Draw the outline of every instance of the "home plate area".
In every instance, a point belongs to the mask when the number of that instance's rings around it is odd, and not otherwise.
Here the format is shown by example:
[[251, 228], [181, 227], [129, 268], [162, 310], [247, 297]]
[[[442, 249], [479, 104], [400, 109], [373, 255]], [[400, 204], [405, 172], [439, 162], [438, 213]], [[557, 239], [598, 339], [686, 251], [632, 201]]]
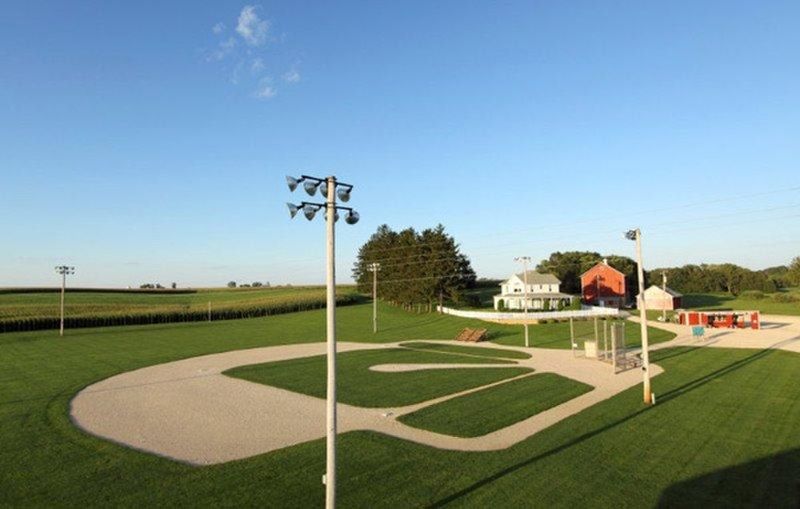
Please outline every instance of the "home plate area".
[[[605, 363], [575, 358], [569, 350], [505, 347], [426, 340], [384, 344], [339, 342], [337, 359], [338, 433], [366, 429], [437, 448], [466, 451], [487, 451], [507, 448], [562, 420], [641, 382], [639, 369], [614, 374]], [[85, 388], [71, 401], [71, 416], [74, 423], [89, 433], [137, 449], [194, 465], [216, 464], [256, 455], [325, 437], [326, 344], [314, 343], [257, 348], [203, 356], [148, 367], [114, 376]], [[661, 367], [651, 364], [651, 375], [661, 374]]]

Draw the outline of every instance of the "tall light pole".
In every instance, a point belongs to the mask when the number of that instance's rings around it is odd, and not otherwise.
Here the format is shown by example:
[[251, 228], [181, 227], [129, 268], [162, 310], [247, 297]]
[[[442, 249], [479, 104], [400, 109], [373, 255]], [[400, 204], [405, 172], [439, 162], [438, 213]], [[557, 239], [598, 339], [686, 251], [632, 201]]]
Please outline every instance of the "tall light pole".
[[380, 270], [380, 263], [376, 262], [368, 264], [367, 269], [368, 271], [373, 273], [373, 290], [372, 294], [373, 302], [373, 333], [377, 333], [377, 274]]
[[625, 235], [627, 239], [636, 241], [637, 268], [638, 284], [639, 293], [637, 299], [637, 306], [640, 311], [640, 326], [642, 342], [643, 398], [644, 403], [648, 405], [652, 403], [652, 397], [649, 370], [649, 346], [644, 289], [644, 276], [641, 245], [641, 232], [638, 228], [633, 230], [629, 230]]
[[65, 297], [66, 275], [71, 275], [75, 273], [75, 267], [62, 265], [55, 267], [55, 271], [62, 276], [61, 281], [60, 310], [60, 337], [64, 335], [65, 307]]
[[336, 499], [336, 430], [337, 426], [336, 405], [336, 362], [335, 281], [335, 221], [339, 218], [338, 210], [346, 210], [345, 222], [352, 225], [358, 222], [360, 216], [353, 208], [336, 206], [337, 195], [344, 202], [349, 201], [353, 186], [337, 181], [333, 175], [324, 179], [303, 175], [299, 178], [285, 177], [290, 191], [294, 191], [302, 181], [304, 190], [313, 197], [319, 188], [320, 195], [326, 198], [325, 203], [302, 202], [298, 205], [287, 203], [292, 219], [302, 209], [304, 215], [310, 222], [319, 210], [325, 209], [327, 248], [327, 275], [326, 279], [327, 291], [326, 314], [327, 359], [326, 446], [326, 472], [324, 478], [326, 489], [326, 508], [334, 509]]
[[524, 256], [520, 257], [516, 257], [515, 261], [522, 263], [523, 267], [524, 298], [524, 326], [525, 346], [529, 347], [528, 313], [528, 284], [527, 280], [528, 270], [528, 264], [531, 259], [529, 256]]
[[667, 301], [666, 297], [667, 293], [666, 285], [667, 281], [667, 277], [666, 272], [662, 272], [662, 289], [663, 293], [662, 300], [662, 322], [666, 323], [666, 319]]

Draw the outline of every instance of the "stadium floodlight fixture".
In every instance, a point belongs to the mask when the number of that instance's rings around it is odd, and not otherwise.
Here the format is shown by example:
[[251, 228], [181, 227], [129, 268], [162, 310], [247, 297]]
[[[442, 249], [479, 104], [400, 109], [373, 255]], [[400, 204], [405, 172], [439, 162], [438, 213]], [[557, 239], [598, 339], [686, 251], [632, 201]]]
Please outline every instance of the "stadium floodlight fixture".
[[305, 179], [303, 186], [306, 192], [311, 196], [315, 195], [320, 184], [320, 182], [316, 182], [312, 180]]
[[55, 267], [55, 271], [61, 276], [61, 284], [60, 307], [60, 320], [59, 335], [64, 336], [65, 312], [65, 297], [66, 275], [71, 275], [75, 273], [75, 267], [73, 266], [60, 265]]
[[297, 179], [293, 177], [289, 176], [286, 176], [286, 179], [289, 190], [293, 192], [297, 187], [299, 184], [303, 179]]
[[348, 202], [353, 188], [353, 186], [342, 186], [337, 189], [337, 194], [339, 199], [343, 202]]
[[303, 203], [303, 212], [307, 220], [312, 221], [315, 216], [317, 212], [321, 207], [310, 203]]
[[629, 240], [635, 241], [636, 245], [636, 256], [638, 287], [637, 304], [640, 314], [640, 329], [642, 348], [641, 352], [643, 379], [643, 400], [645, 404], [649, 405], [653, 404], [653, 395], [651, 389], [651, 384], [649, 370], [649, 343], [647, 323], [645, 295], [643, 262], [641, 240], [641, 230], [637, 228], [626, 231], [625, 237]]
[[[337, 210], [334, 215], [334, 221], [338, 221], [340, 217], [338, 210]], [[325, 211], [324, 216], [324, 217], [327, 222], [328, 213], [329, 212]]]
[[358, 222], [359, 214], [350, 207], [337, 206], [336, 201], [337, 196], [344, 202], [349, 201], [352, 185], [339, 182], [332, 175], [325, 179], [302, 174], [298, 179], [287, 175], [286, 180], [290, 191], [294, 191], [301, 182], [305, 191], [312, 197], [318, 189], [325, 199], [325, 203], [302, 202], [298, 205], [287, 203], [292, 218], [302, 209], [304, 215], [310, 222], [319, 210], [323, 210], [326, 221], [326, 260], [327, 264], [326, 287], [326, 333], [327, 353], [326, 426], [326, 471], [322, 481], [325, 485], [327, 509], [334, 509], [336, 497], [336, 435], [337, 431], [336, 396], [336, 319], [335, 238], [335, 224], [339, 217], [339, 210], [346, 210], [345, 223], [352, 225]]
[[345, 220], [347, 224], [353, 225], [357, 223], [359, 221], [360, 217], [359, 213], [357, 211], [350, 209], [345, 217]]

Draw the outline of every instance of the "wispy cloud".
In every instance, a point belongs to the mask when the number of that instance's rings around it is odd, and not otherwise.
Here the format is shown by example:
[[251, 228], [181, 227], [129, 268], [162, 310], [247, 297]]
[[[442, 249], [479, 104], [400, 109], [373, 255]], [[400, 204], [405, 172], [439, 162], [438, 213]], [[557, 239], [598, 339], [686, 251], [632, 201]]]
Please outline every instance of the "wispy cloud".
[[267, 100], [277, 96], [279, 87], [300, 82], [302, 77], [295, 64], [282, 74], [267, 73], [268, 69], [277, 68], [287, 69], [287, 63], [292, 62], [274, 50], [267, 53], [267, 46], [271, 50], [282, 46], [285, 42], [283, 37], [274, 37], [270, 20], [265, 19], [261, 6], [255, 5], [245, 5], [239, 12], [234, 22], [220, 21], [210, 28], [216, 39], [215, 45], [205, 55], [207, 62], [219, 62], [220, 67], [228, 76], [228, 81], [233, 85], [240, 85], [252, 91], [251, 96], [260, 100]]
[[269, 27], [269, 22], [260, 18], [257, 11], [257, 7], [252, 5], [247, 5], [242, 10], [238, 18], [238, 22], [236, 28], [236, 32], [244, 39], [246, 43], [252, 46], [260, 46], [265, 43]]
[[220, 61], [224, 59], [231, 54], [237, 43], [236, 39], [233, 37], [229, 37], [219, 43], [216, 49], [211, 52], [207, 55], [207, 61]]
[[284, 73], [282, 77], [285, 82], [290, 83], [296, 83], [301, 80], [301, 76], [299, 72], [296, 68], [293, 68], [288, 71]]
[[261, 72], [265, 69], [265, 65], [264, 62], [262, 58], [259, 57], [254, 59], [253, 60], [250, 66], [250, 69], [253, 74], [257, 74]]
[[277, 95], [277, 91], [272, 85], [272, 80], [269, 78], [265, 78], [259, 81], [259, 85], [257, 89], [254, 94], [255, 98], [262, 100], [270, 99]]

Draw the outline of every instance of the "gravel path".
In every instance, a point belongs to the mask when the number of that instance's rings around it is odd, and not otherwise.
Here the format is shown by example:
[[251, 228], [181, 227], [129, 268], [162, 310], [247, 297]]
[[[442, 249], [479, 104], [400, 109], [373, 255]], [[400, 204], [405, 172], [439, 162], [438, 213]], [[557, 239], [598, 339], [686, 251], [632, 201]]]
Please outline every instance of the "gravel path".
[[[722, 348], [771, 349], [778, 349], [800, 353], [800, 317], [779, 315], [762, 315], [762, 329], [757, 330], [749, 329], [705, 329], [705, 337], [701, 340], [695, 339], [691, 333], [691, 327], [672, 323], [665, 323], [649, 320], [648, 325], [676, 333], [677, 337], [667, 342], [651, 345], [650, 350], [655, 350], [680, 346], [702, 346]], [[631, 321], [638, 322], [638, 318], [630, 317]]]
[[[115, 376], [85, 388], [71, 401], [71, 416], [75, 424], [89, 433], [141, 450], [195, 465], [215, 464], [253, 456], [325, 436], [325, 400], [223, 375], [223, 371], [237, 366], [325, 354], [324, 342], [250, 349], [197, 357], [144, 368]], [[552, 372], [592, 385], [594, 390], [515, 424], [481, 437], [459, 438], [417, 429], [398, 422], [395, 417], [480, 389], [474, 389], [413, 405], [395, 408], [364, 408], [338, 404], [338, 428], [340, 433], [356, 430], [370, 430], [438, 448], [467, 451], [487, 451], [507, 448], [562, 420], [641, 382], [641, 371], [633, 370], [614, 375], [611, 366], [602, 362], [573, 357], [570, 350], [520, 349], [532, 353], [532, 358], [513, 364], [497, 364], [493, 368], [530, 367], [539, 372]], [[380, 365], [372, 368], [381, 371], [396, 371], [425, 368], [463, 369], [467, 366], [449, 364], [445, 365]], [[398, 343], [380, 345], [343, 342], [338, 345], [340, 352], [398, 347]], [[654, 364], [651, 368], [653, 376], [663, 371]], [[468, 365], [471, 370], [491, 365]]]

